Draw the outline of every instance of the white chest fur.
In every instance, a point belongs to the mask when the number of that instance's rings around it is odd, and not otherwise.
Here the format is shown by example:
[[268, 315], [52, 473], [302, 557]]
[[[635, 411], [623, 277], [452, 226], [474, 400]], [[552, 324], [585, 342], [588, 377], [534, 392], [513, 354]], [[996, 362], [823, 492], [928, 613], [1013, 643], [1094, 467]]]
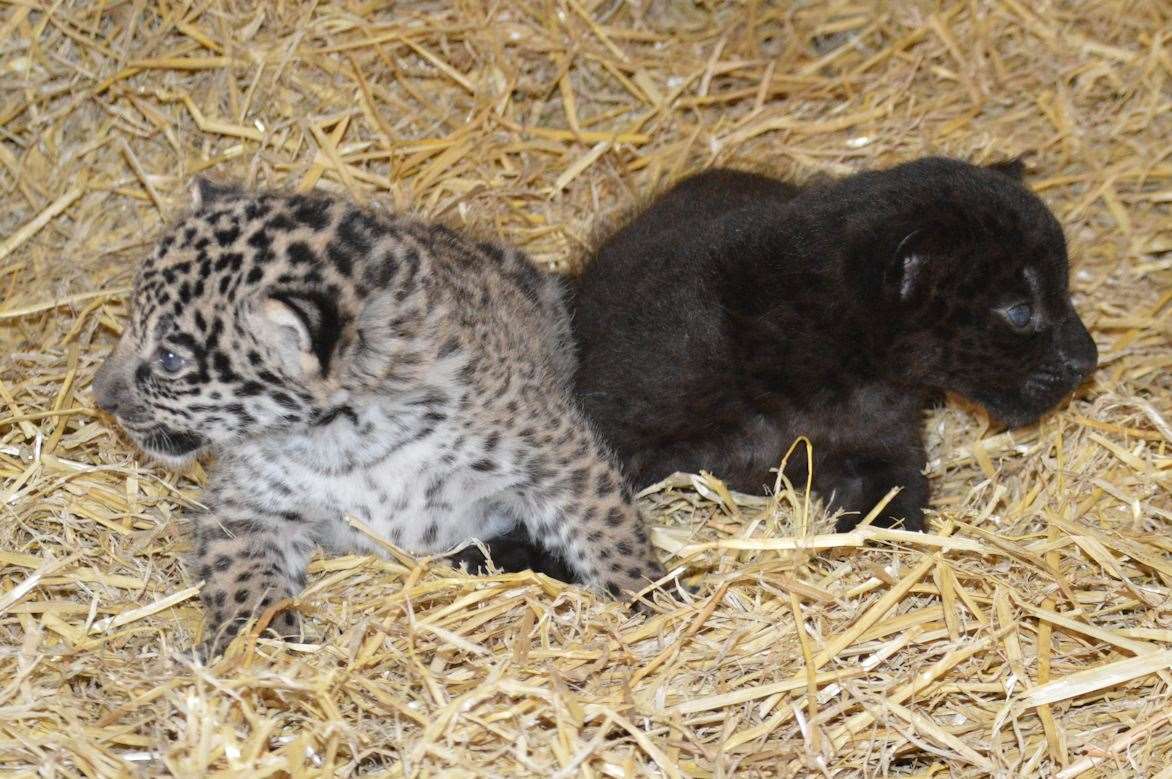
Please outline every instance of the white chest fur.
[[345, 521], [347, 515], [360, 519], [377, 534], [411, 553], [442, 552], [471, 537], [486, 539], [507, 530], [517, 521], [507, 505], [515, 471], [509, 444], [465, 426], [456, 413], [456, 397], [436, 389], [393, 403], [371, 405], [356, 413], [345, 413], [306, 434], [249, 442], [223, 461], [217, 482], [242, 485], [274, 515], [295, 515], [298, 523], [310, 525], [313, 538], [332, 552], [377, 551], [377, 546]]

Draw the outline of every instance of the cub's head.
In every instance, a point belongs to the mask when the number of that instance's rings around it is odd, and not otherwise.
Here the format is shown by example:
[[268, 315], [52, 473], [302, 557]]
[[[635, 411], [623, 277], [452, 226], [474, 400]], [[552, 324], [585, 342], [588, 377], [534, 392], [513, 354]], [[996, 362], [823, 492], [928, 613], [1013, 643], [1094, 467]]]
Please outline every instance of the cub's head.
[[[96, 403], [111, 414], [146, 453], [171, 466], [182, 465], [204, 450], [245, 438], [313, 423], [340, 393], [331, 372], [347, 333], [354, 302], [347, 279], [335, 263], [317, 259], [327, 253], [336, 222], [348, 213], [345, 205], [319, 196], [254, 195], [200, 181], [193, 188], [193, 206], [186, 217], [168, 232], [138, 271], [131, 302], [131, 317], [117, 346], [98, 372], [92, 385]], [[351, 243], [335, 247], [341, 253], [363, 249]]]
[[889, 250], [881, 284], [894, 323], [896, 360], [912, 381], [961, 394], [982, 404], [996, 417], [1012, 427], [1030, 423], [1057, 404], [1093, 372], [1097, 364], [1097, 347], [1070, 302], [1066, 245], [1060, 225], [1041, 200], [1020, 183], [1021, 165], [1013, 163], [984, 168], [956, 161], [930, 158], [903, 165], [879, 175], [891, 178], [891, 189], [884, 194], [909, 206], [888, 239]]

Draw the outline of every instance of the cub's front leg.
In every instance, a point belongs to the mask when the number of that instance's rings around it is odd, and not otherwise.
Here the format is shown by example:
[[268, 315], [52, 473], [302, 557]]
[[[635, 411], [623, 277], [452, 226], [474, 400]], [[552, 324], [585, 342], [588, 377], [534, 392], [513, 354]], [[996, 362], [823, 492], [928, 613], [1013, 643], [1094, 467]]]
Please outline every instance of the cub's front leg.
[[823, 475], [820, 480], [816, 470], [816, 482], [821, 481], [820, 493], [828, 497], [833, 491], [834, 497], [833, 506], [850, 512], [840, 517], [836, 524], [836, 532], [847, 532], [851, 531], [894, 486], [902, 487], [872, 523], [877, 527], [901, 527], [906, 530], [920, 531], [924, 530], [923, 509], [927, 505], [929, 494], [928, 482], [922, 471], [922, 459], [910, 458], [899, 460], [852, 456], [823, 469]]
[[[278, 600], [296, 595], [305, 585], [306, 565], [314, 545], [300, 516], [289, 513], [277, 514], [237, 502], [211, 499], [209, 512], [196, 517], [195, 548], [193, 558], [195, 578], [203, 581], [201, 596], [206, 612], [204, 648], [210, 656], [222, 651], [249, 619], [256, 617]], [[287, 609], [275, 617], [268, 627], [280, 637], [300, 636], [300, 620], [294, 611]]]
[[584, 430], [577, 451], [588, 454], [566, 460], [559, 468], [549, 467], [552, 459], [535, 452], [527, 472], [544, 476], [535, 480], [521, 490], [522, 505], [519, 512], [531, 537], [547, 550], [560, 557], [575, 580], [596, 590], [616, 596], [637, 592], [662, 576], [664, 572], [654, 553], [644, 520], [626, 489], [620, 473], [589, 434]]

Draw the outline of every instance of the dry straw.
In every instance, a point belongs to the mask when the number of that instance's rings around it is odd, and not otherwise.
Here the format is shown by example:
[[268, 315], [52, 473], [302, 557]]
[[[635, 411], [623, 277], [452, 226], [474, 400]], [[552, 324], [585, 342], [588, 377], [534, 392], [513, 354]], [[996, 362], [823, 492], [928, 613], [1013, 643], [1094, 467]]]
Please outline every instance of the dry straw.
[[[1172, 776], [1172, 499], [1172, 325], [1172, 9], [1158, 0], [738, 3], [571, 0], [442, 3], [22, 0], [0, 3], [0, 652], [0, 770], [11, 776], [151, 775], [669, 777], [910, 775]], [[1035, 186], [1069, 230], [1076, 301], [1100, 345], [1103, 367], [1070, 404], [1029, 430], [997, 431], [981, 413], [956, 402], [927, 415], [934, 510], [930, 535], [871, 530], [835, 535], [819, 504], [788, 488], [767, 499], [731, 494], [712, 476], [678, 476], [641, 497], [666, 561], [686, 567], [700, 594], [662, 597], [647, 618], [529, 573], [470, 579], [431, 559], [318, 558], [299, 604], [313, 635], [301, 645], [246, 638], [210, 668], [186, 659], [201, 620], [196, 585], [183, 573], [184, 515], [203, 473], [177, 477], [143, 462], [92, 408], [89, 380], [124, 319], [129, 272], [200, 171], [251, 182], [346, 191], [359, 200], [416, 211], [526, 247], [539, 262], [561, 270], [581, 258], [601, 225], [682, 172], [718, 162], [763, 167], [799, 178], [882, 165], [936, 151], [982, 161], [1028, 152]]]

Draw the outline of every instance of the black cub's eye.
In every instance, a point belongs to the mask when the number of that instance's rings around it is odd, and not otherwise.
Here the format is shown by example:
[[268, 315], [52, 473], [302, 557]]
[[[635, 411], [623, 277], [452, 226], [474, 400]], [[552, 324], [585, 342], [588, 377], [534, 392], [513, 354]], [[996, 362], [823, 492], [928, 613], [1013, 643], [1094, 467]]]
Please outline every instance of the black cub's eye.
[[186, 362], [185, 358], [178, 354], [168, 349], [161, 349], [157, 354], [156, 362], [164, 372], [172, 374], [179, 372], [184, 366]]
[[1032, 307], [1027, 303], [1017, 303], [1003, 310], [1002, 314], [1012, 327], [1020, 329], [1024, 328], [1030, 324], [1033, 314]]

